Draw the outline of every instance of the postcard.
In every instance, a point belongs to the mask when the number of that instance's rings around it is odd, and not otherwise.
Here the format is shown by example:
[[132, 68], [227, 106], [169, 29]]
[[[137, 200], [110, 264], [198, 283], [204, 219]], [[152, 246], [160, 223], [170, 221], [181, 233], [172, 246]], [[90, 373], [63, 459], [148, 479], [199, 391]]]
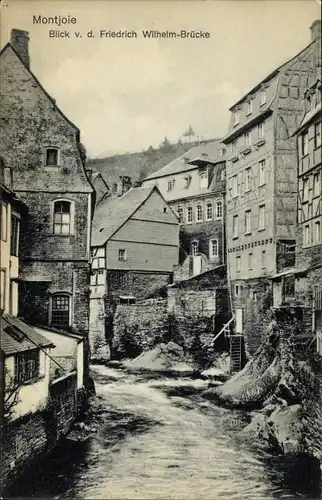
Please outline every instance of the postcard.
[[242, 1], [76, 0], [3, 0], [1, 4], [0, 101], [0, 219], [1, 489], [1, 498], [147, 500], [229, 500], [321, 499], [322, 458], [322, 228], [321, 105], [321, 0]]

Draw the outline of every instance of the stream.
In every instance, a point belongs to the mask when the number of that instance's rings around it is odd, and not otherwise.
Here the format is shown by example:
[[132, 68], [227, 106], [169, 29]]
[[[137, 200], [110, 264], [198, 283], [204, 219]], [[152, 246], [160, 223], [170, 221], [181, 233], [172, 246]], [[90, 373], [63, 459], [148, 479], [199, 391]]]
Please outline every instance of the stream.
[[288, 458], [253, 449], [238, 438], [238, 431], [245, 426], [249, 418], [246, 413], [224, 409], [202, 397], [201, 390], [208, 386], [208, 381], [128, 374], [122, 370], [105, 366], [92, 366], [92, 373], [95, 381], [97, 397], [103, 402], [106, 412], [97, 432], [84, 442], [63, 441], [51, 456], [47, 457], [38, 467], [33, 469], [13, 487], [10, 498], [71, 498], [100, 499], [174, 499], [195, 500], [212, 499], [246, 500], [294, 499], [298, 498], [315, 500], [320, 498], [320, 482], [310, 466], [305, 460], [292, 461]]

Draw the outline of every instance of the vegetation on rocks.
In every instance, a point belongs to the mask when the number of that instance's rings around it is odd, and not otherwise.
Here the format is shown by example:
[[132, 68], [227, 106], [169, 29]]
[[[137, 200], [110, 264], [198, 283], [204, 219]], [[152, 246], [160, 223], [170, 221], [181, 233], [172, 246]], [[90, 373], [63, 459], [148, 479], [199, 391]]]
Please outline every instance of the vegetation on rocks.
[[220, 387], [208, 389], [205, 395], [209, 397], [213, 397], [226, 404], [232, 406], [258, 410], [251, 424], [243, 430], [244, 437], [248, 432], [251, 439], [255, 434], [258, 439], [264, 439], [284, 453], [307, 454], [322, 460], [322, 400], [320, 383], [318, 375], [319, 368], [309, 354], [310, 350], [308, 345], [305, 359], [298, 347], [298, 342], [297, 338], [300, 326], [297, 320], [290, 315], [281, 321], [272, 321], [270, 325], [265, 339], [253, 358], [247, 363], [243, 370], [237, 373], [228, 381]]

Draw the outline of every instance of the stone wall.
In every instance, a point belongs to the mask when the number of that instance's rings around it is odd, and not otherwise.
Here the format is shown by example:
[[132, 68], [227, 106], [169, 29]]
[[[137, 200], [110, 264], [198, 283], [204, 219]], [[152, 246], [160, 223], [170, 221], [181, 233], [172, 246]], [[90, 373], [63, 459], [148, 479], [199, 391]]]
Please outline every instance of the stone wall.
[[90, 328], [89, 334], [90, 352], [91, 360], [102, 360], [106, 361], [110, 358], [110, 354], [109, 350], [108, 341], [106, 333], [105, 316], [105, 304], [104, 297], [91, 297], [90, 302]]
[[44, 411], [26, 415], [23, 417], [12, 422], [5, 424], [1, 430], [1, 446], [2, 450], [1, 459], [1, 493], [3, 493], [20, 475], [24, 473], [31, 464], [41, 460], [42, 457], [53, 449], [60, 437], [67, 434], [72, 424], [76, 417], [78, 409], [81, 405], [81, 394], [79, 401], [76, 389], [76, 374], [71, 374], [50, 388], [51, 395], [47, 407]]
[[151, 348], [161, 339], [166, 330], [166, 325], [168, 313], [167, 310], [167, 299], [160, 299], [158, 300], [152, 300], [130, 305], [121, 304], [116, 307], [114, 319], [113, 351], [124, 357], [128, 356], [131, 357], [131, 345], [132, 347], [133, 357], [143, 351]]
[[150, 272], [124, 271], [114, 270], [108, 270], [107, 275], [107, 292], [108, 298], [112, 297], [127, 296], [133, 296], [138, 300], [147, 298], [166, 286], [172, 282], [172, 273]]

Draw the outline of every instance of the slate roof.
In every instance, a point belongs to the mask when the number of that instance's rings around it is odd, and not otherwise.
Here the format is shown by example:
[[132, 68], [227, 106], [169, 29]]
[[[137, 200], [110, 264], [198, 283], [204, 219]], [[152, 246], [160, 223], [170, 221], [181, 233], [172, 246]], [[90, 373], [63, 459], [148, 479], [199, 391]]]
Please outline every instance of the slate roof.
[[[0, 317], [0, 348], [6, 356], [20, 352], [26, 351], [40, 347], [42, 348], [47, 347], [54, 347], [54, 344], [44, 336], [39, 333], [33, 328], [17, 318], [4, 314]], [[18, 340], [4, 330], [11, 326], [17, 328], [21, 334], [22, 340]]]
[[[218, 151], [223, 147], [221, 140], [217, 140], [207, 143], [203, 143], [199, 145], [192, 148], [159, 170], [148, 176], [144, 180], [144, 181], [165, 176], [188, 171], [196, 169], [196, 165], [188, 163], [200, 157], [203, 153], [208, 154], [213, 161], [215, 157], [219, 157]], [[184, 163], [183, 160], [187, 160]], [[209, 160], [209, 163], [213, 162]]]
[[101, 246], [112, 236], [149, 197], [153, 190], [157, 190], [156, 186], [144, 187], [133, 188], [127, 191], [124, 195], [111, 198], [107, 198], [100, 203], [94, 213], [92, 228], [92, 246]]

